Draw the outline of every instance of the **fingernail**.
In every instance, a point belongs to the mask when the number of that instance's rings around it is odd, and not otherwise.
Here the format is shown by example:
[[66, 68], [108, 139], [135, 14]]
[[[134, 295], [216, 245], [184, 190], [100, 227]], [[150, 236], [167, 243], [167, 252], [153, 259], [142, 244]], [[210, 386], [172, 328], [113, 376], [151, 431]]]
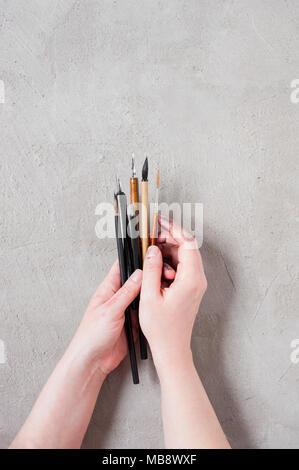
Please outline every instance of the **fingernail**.
[[139, 269], [138, 269], [131, 275], [131, 279], [136, 282], [139, 282], [141, 280], [142, 276], [142, 271]]
[[154, 246], [150, 246], [147, 251], [147, 258], [151, 258], [156, 256], [158, 255], [160, 250], [159, 249], [157, 246], [153, 245]]

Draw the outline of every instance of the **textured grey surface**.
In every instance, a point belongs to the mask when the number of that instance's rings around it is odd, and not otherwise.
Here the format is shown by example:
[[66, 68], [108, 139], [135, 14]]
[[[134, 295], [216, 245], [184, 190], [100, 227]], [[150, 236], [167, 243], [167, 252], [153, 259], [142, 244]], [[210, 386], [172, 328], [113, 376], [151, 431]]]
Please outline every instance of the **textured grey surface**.
[[[0, 297], [0, 339], [5, 342], [6, 362], [0, 365], [0, 447], [7, 446], [24, 420], [41, 388], [69, 341], [78, 324], [91, 295], [116, 256], [113, 240], [98, 240], [95, 235], [95, 207], [100, 202], [111, 198], [110, 184], [117, 166], [123, 179], [128, 172], [130, 153], [135, 150], [139, 167], [146, 151], [150, 154], [153, 169], [159, 161], [162, 183], [161, 200], [203, 202], [205, 222], [203, 254], [209, 285], [194, 332], [193, 347], [198, 369], [230, 441], [234, 447], [298, 447], [299, 421], [298, 387], [299, 366], [290, 362], [290, 341], [299, 336], [298, 301], [298, 195], [299, 106], [290, 102], [290, 82], [298, 77], [299, 25], [299, 1], [221, 0], [145, 0], [83, 0], [0, 0], [0, 78], [5, 83], [6, 101], [0, 107], [1, 150]], [[132, 385], [127, 361], [109, 378], [103, 387], [83, 447], [162, 447], [159, 386], [152, 364], [150, 360], [141, 367], [141, 386]]]

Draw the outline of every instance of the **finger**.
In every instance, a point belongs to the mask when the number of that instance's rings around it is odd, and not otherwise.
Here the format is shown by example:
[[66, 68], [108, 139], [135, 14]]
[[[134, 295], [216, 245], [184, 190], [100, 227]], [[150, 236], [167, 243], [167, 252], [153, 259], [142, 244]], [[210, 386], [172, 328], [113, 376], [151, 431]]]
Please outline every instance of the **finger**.
[[164, 230], [160, 233], [165, 235], [162, 236], [166, 236], [167, 232], [169, 233], [167, 240], [169, 241], [171, 239], [173, 240], [175, 244], [180, 245], [184, 244], [185, 242], [189, 242], [193, 243], [196, 241], [194, 237], [182, 227], [172, 220], [170, 220], [164, 216], [159, 215], [159, 223], [163, 229]]
[[162, 268], [163, 264], [161, 251], [158, 247], [154, 245], [149, 247], [144, 261], [143, 272], [143, 279], [141, 293], [141, 298], [151, 298], [154, 296], [161, 296], [161, 282]]
[[157, 243], [165, 243], [166, 241], [167, 236], [166, 238], [166, 236], [167, 232], [160, 232], [159, 234], [158, 232]]
[[116, 293], [121, 286], [120, 272], [118, 260], [116, 260], [112, 266], [109, 272], [96, 291], [91, 300], [92, 305], [96, 307], [104, 303]]
[[169, 260], [172, 266], [176, 269], [178, 262], [178, 246], [176, 246], [170, 245], [166, 243], [164, 244], [158, 244], [159, 247], [162, 253], [163, 259], [165, 259]]
[[175, 240], [174, 240], [169, 232], [165, 230], [164, 230], [160, 232], [159, 231], [157, 239], [157, 243], [174, 243], [175, 245]]
[[197, 276], [203, 273], [203, 268], [200, 254], [199, 252], [197, 243], [195, 238], [187, 232], [180, 226], [174, 222], [169, 220], [164, 217], [160, 217], [159, 221], [164, 230], [168, 230], [176, 242], [178, 246], [178, 250], [177, 254], [178, 258], [178, 261], [181, 266], [179, 272], [177, 272], [176, 280], [183, 279], [187, 278], [192, 279], [193, 276]]
[[125, 310], [132, 302], [137, 296], [140, 291], [142, 280], [142, 271], [138, 269], [135, 271], [121, 288], [105, 303], [105, 307], [111, 312], [109, 313], [113, 312], [122, 316]]
[[175, 278], [176, 272], [167, 262], [164, 262], [163, 265], [162, 278], [166, 280], [172, 280]]

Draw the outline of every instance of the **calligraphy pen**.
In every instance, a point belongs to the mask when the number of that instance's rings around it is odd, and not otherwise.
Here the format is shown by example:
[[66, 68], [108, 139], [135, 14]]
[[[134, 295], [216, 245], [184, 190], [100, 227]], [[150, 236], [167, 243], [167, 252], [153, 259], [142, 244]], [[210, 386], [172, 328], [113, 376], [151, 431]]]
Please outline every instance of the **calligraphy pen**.
[[[121, 187], [120, 181], [118, 178], [118, 186], [117, 191], [114, 196], [115, 227], [120, 272], [121, 280], [121, 285], [124, 285], [128, 278], [129, 253], [127, 231], [127, 205], [126, 196]], [[125, 328], [128, 344], [131, 367], [133, 381], [134, 385], [139, 383], [139, 379], [135, 348], [131, 317], [130, 308], [128, 307], [125, 311]]]
[[[136, 176], [135, 160], [133, 154], [132, 159], [132, 175], [130, 179], [130, 200], [131, 204], [129, 207], [129, 212], [128, 216], [129, 220], [129, 226], [131, 242], [132, 251], [133, 265], [134, 270], [138, 269], [138, 268], [142, 269], [142, 262], [140, 248], [140, 240], [138, 235], [139, 227], [139, 213], [138, 206], [139, 202], [138, 183], [138, 179]], [[140, 354], [141, 359], [144, 360], [148, 358], [147, 351], [147, 344], [146, 339], [143, 333], [139, 323], [139, 332]], [[139, 295], [137, 301], [137, 314], [139, 314]]]

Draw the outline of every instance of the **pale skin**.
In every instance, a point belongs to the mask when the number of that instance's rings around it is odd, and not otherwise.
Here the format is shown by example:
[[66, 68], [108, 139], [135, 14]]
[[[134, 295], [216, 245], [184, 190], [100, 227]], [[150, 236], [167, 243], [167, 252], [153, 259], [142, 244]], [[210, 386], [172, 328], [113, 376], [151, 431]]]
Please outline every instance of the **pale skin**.
[[190, 344], [194, 321], [207, 285], [200, 254], [195, 240], [181, 228], [164, 218], [160, 218], [161, 231], [158, 241], [158, 247], [149, 248], [145, 261], [143, 271], [137, 270], [122, 288], [120, 284], [119, 268], [117, 261], [92, 298], [75, 336], [44, 387], [26, 421], [12, 443], [10, 448], [80, 448], [102, 385], [107, 375], [118, 366], [127, 353], [127, 344], [124, 329], [124, 312], [141, 290], [139, 315], [141, 327], [148, 341], [161, 386], [164, 439], [166, 448], [229, 448], [229, 445], [194, 366]]

